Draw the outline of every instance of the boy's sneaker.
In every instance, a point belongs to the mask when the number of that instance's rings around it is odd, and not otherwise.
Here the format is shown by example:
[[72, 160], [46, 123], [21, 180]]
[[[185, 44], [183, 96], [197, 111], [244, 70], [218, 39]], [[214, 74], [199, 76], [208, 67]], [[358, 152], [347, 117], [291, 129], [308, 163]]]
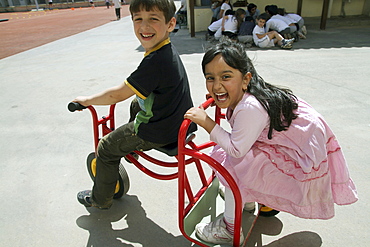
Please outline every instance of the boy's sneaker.
[[[233, 235], [226, 229], [226, 225], [223, 219], [223, 217], [220, 218], [213, 222], [207, 223], [209, 224], [201, 223], [197, 224], [195, 228], [196, 230], [196, 234], [198, 238], [206, 242], [216, 244], [226, 244], [233, 245]], [[244, 238], [243, 234], [241, 231], [240, 240], [240, 245], [243, 244]]]
[[112, 203], [111, 203], [104, 205], [99, 205], [94, 202], [91, 197], [92, 191], [90, 190], [84, 190], [86, 191], [82, 191], [77, 194], [77, 198], [80, 203], [86, 207], [94, 207], [100, 209], [104, 209], [102, 210], [109, 209], [112, 205]]
[[294, 38], [290, 39], [286, 39], [282, 40], [283, 45], [288, 44], [293, 44], [295, 40]]
[[281, 48], [286, 49], [291, 49], [292, 47], [293, 41], [294, 43], [294, 38], [290, 39], [283, 39], [282, 42]]
[[284, 49], [292, 49], [293, 45], [292, 47], [292, 44], [284, 44], [286, 45], [281, 45], [281, 48]]
[[307, 35], [307, 31], [306, 26], [303, 26], [302, 29], [301, 29], [303, 34], [306, 35]]

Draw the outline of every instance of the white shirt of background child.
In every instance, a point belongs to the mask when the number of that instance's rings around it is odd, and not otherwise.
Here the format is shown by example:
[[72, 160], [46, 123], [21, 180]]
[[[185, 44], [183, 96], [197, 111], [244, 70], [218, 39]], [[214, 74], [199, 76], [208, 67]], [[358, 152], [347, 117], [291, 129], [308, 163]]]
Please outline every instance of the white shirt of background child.
[[228, 15], [228, 20], [227, 18], [224, 22], [224, 31], [227, 31], [235, 33], [238, 31], [237, 26], [238, 23], [237, 22], [236, 18], [232, 15]]
[[222, 18], [218, 20], [213, 22], [208, 28], [210, 31], [215, 32], [220, 28], [221, 28], [222, 24]]
[[270, 18], [273, 19], [278, 19], [283, 21], [288, 25], [289, 25], [294, 22], [289, 18], [282, 16], [278, 14], [275, 15]]
[[300, 15], [292, 13], [288, 13], [290, 14], [286, 14], [285, 17], [291, 19], [294, 23], [298, 23], [302, 18]]
[[261, 26], [256, 25], [254, 28], [252, 33], [254, 42], [256, 44], [258, 44], [258, 41], [262, 39], [259, 39], [257, 36], [257, 34], [265, 34], [266, 32], [265, 28], [263, 27], [259, 27]]
[[289, 27], [284, 21], [277, 19], [269, 19], [266, 23], [266, 30], [269, 31], [270, 29], [275, 30], [279, 32]]
[[223, 15], [224, 17], [226, 12], [226, 11], [230, 9], [231, 9], [230, 5], [226, 3], [223, 3], [221, 6], [220, 12], [222, 10], [224, 10]]

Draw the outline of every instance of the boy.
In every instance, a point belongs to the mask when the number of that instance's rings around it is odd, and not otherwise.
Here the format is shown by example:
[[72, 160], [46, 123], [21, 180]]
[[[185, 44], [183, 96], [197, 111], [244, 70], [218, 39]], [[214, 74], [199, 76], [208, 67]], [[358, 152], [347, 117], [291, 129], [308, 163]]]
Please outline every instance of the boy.
[[272, 31], [266, 32], [265, 29], [264, 25], [266, 24], [266, 20], [268, 19], [268, 14], [264, 13], [257, 17], [257, 25], [254, 27], [253, 32], [253, 39], [256, 46], [263, 48], [274, 47], [276, 43], [282, 47], [280, 48], [287, 49], [291, 49], [294, 39], [284, 39], [278, 32], [274, 31]]
[[[136, 150], [148, 150], [166, 145], [177, 141], [178, 130], [183, 120], [184, 113], [193, 106], [186, 72], [178, 53], [169, 40], [169, 34], [173, 31], [176, 24], [175, 13], [176, 9], [173, 0], [133, 0], [130, 4], [130, 11], [136, 36], [145, 50], [144, 58], [136, 70], [122, 84], [91, 96], [80, 96], [73, 100], [85, 106], [92, 105], [111, 105], [127, 99], [134, 95], [137, 96], [131, 106], [131, 110], [136, 109], [137, 114], [126, 124], [118, 128], [100, 140], [97, 151], [96, 168], [96, 175], [93, 190], [80, 191], [77, 196], [80, 203], [87, 207], [92, 206], [101, 209], [107, 209], [111, 207], [118, 174], [120, 159], [126, 155]], [[197, 130], [195, 124], [189, 127], [189, 132]]]

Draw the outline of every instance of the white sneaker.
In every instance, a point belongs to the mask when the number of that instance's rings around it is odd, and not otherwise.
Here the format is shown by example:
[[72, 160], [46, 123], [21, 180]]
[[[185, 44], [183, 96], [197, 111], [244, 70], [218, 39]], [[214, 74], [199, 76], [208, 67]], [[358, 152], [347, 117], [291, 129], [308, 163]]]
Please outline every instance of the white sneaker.
[[[206, 242], [216, 244], [226, 244], [233, 245], [233, 235], [226, 229], [226, 225], [223, 219], [223, 217], [220, 218], [213, 222], [207, 223], [209, 224], [201, 223], [197, 224], [195, 228], [196, 230], [196, 234], [198, 238]], [[240, 245], [243, 244], [244, 238], [243, 234], [241, 231], [240, 240]]]
[[303, 26], [302, 29], [302, 33], [305, 35], [307, 35], [307, 31], [306, 26]]

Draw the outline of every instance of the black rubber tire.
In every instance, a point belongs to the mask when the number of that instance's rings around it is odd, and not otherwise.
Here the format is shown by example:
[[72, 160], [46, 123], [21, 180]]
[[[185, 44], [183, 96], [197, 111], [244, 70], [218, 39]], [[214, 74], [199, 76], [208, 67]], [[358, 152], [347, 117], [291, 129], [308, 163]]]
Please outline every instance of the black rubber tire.
[[[120, 198], [128, 192], [130, 185], [129, 178], [127, 173], [123, 165], [120, 162], [119, 169], [119, 176], [116, 187], [115, 193], [113, 198], [116, 199]], [[93, 181], [94, 181], [96, 168], [96, 156], [95, 152], [93, 152], [88, 155], [87, 160], [87, 169], [90, 176]]]
[[259, 215], [265, 217], [271, 217], [277, 215], [280, 211], [275, 210], [266, 206], [262, 205], [260, 209]]

